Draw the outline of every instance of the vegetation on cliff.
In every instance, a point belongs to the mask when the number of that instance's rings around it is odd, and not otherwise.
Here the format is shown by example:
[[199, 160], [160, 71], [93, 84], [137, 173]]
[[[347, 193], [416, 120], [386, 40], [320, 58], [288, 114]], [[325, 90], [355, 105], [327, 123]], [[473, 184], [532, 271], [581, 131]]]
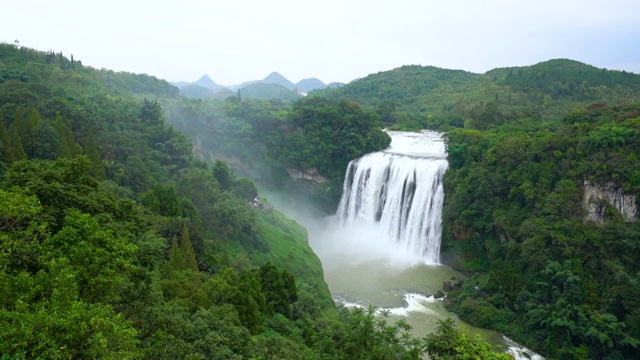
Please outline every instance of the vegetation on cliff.
[[640, 195], [640, 105], [606, 106], [601, 104], [570, 112], [554, 123], [542, 122], [527, 118], [498, 125], [490, 125], [487, 130], [456, 129], [447, 133], [450, 168], [445, 176], [444, 241], [449, 250], [464, 255], [463, 268], [476, 274], [461, 289], [449, 294], [450, 308], [475, 325], [493, 328], [510, 335], [550, 358], [575, 359], [600, 358], [634, 358], [640, 343], [639, 256], [640, 222], [628, 223], [614, 207], [607, 203], [603, 224], [585, 220], [583, 184], [585, 180], [595, 183], [615, 182], [626, 193]]

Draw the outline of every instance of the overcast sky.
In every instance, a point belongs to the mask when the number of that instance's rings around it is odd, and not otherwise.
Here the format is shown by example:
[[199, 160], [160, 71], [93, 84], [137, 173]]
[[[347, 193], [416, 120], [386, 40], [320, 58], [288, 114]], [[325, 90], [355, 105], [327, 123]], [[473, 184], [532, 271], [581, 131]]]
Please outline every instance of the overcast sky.
[[146, 0], [75, 1], [67, 0], [0, 0], [3, 15], [0, 24], [0, 43], [19, 41], [21, 45], [45, 51], [50, 49], [75, 58], [90, 66], [152, 75], [172, 81], [194, 81], [206, 73], [217, 83], [229, 85], [262, 78], [275, 70], [295, 83], [304, 78], [316, 77], [327, 83], [335, 81], [345, 82], [377, 72], [409, 64], [432, 65], [444, 68], [481, 72], [497, 67], [529, 65], [553, 58], [570, 58], [596, 66], [640, 73], [640, 0], [437, 0], [353, 0], [306, 1], [302, 0], [182, 0], [178, 1]]

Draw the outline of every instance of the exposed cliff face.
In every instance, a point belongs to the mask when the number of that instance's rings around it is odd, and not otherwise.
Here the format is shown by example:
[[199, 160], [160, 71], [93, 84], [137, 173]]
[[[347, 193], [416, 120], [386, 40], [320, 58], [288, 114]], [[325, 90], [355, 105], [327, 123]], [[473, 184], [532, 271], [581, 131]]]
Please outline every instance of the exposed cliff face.
[[604, 184], [593, 184], [585, 179], [584, 186], [583, 207], [585, 211], [584, 221], [594, 221], [599, 223], [603, 222], [605, 209], [608, 204], [617, 210], [627, 222], [632, 222], [637, 221], [638, 211], [635, 195], [625, 194], [619, 186], [611, 181]]
[[291, 168], [287, 168], [286, 171], [288, 172], [292, 179], [297, 180], [305, 180], [320, 184], [324, 183], [328, 181], [328, 179], [319, 174], [318, 170], [314, 167], [315, 168], [303, 169]]

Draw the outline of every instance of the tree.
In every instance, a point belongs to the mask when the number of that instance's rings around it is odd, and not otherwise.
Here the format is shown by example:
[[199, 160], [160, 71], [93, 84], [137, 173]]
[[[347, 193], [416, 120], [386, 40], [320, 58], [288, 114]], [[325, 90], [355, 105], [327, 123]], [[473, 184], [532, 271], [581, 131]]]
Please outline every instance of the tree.
[[10, 139], [11, 146], [11, 150], [13, 161], [27, 160], [27, 155], [24, 149], [18, 130], [12, 127], [11, 130], [11, 141]]
[[90, 163], [90, 170], [92, 175], [98, 180], [105, 180], [106, 178], [105, 170], [100, 157], [94, 135], [93, 131], [91, 131], [85, 147], [84, 151]]
[[68, 158], [72, 158], [76, 156], [81, 155], [82, 149], [75, 141], [72, 133], [71, 128], [62, 118], [59, 111], [56, 114], [56, 118], [54, 122], [54, 128], [58, 136], [59, 140], [59, 149], [58, 151], [59, 157]]
[[246, 270], [240, 274], [239, 279], [238, 290], [232, 300], [232, 301], [238, 312], [240, 318], [243, 323], [252, 334], [258, 334], [264, 330], [263, 324], [265, 308], [266, 307], [265, 296], [261, 290], [261, 281], [260, 276], [256, 271]]
[[139, 116], [141, 120], [144, 124], [157, 124], [162, 122], [162, 117], [164, 113], [162, 107], [158, 101], [154, 100], [150, 101], [144, 98], [140, 111], [140, 115]]
[[456, 329], [455, 321], [451, 318], [443, 320], [438, 320], [438, 326], [435, 332], [427, 336], [425, 340], [425, 348], [430, 359], [455, 360], [471, 359], [484, 360], [508, 360], [513, 358], [505, 353], [497, 353], [492, 345], [486, 343], [477, 336], [476, 338], [471, 338], [462, 331]]
[[272, 314], [276, 312], [280, 313], [284, 315], [289, 315], [288, 307], [289, 303], [287, 293], [285, 289], [285, 284], [283, 280], [281, 271], [274, 265], [270, 263], [266, 263], [260, 267], [260, 275], [262, 286], [262, 292], [264, 293], [266, 300], [266, 311], [268, 314]]
[[65, 217], [64, 227], [48, 240], [44, 244], [49, 255], [44, 258], [51, 262], [59, 258], [65, 258], [69, 260], [81, 298], [91, 302], [108, 301], [115, 299], [119, 296], [115, 290], [129, 274], [135, 270], [134, 260], [138, 249], [134, 243], [127, 239], [116, 236], [106, 227], [99, 224], [95, 218], [88, 214], [83, 214], [76, 210], [70, 210]]
[[226, 162], [218, 159], [216, 159], [213, 168], [213, 172], [214, 176], [220, 185], [222, 189], [231, 190], [234, 182], [234, 175], [232, 171]]
[[185, 268], [183, 254], [178, 244], [177, 237], [173, 235], [172, 240], [172, 244], [169, 255], [169, 263], [170, 267], [174, 270], [182, 270]]
[[189, 234], [189, 229], [186, 222], [183, 227], [182, 234], [182, 240], [180, 249], [181, 251], [184, 263], [184, 268], [189, 270], [198, 271], [198, 266], [194, 249], [192, 245], [191, 240]]
[[0, 113], [0, 148], [1, 146], [0, 160], [8, 163], [12, 162], [14, 158], [13, 149], [11, 145], [10, 138], [1, 115]]

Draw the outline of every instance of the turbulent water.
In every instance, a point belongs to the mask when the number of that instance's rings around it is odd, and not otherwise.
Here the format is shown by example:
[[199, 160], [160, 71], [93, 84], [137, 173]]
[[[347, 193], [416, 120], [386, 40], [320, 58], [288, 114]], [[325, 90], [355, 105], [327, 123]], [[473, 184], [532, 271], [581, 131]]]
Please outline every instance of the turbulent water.
[[442, 178], [448, 166], [446, 148], [441, 134], [433, 132], [414, 133], [402, 132], [390, 132], [392, 141], [389, 149], [367, 155], [351, 162], [348, 167], [337, 216], [343, 225], [351, 225], [358, 222], [369, 223], [386, 236], [386, 241], [393, 241], [410, 254], [421, 256], [426, 263], [439, 264], [440, 243], [442, 230], [442, 208], [444, 197]]
[[[322, 261], [325, 278], [336, 301], [348, 307], [365, 307], [372, 305], [388, 311], [392, 319], [403, 319], [413, 327], [412, 334], [421, 338], [434, 331], [440, 320], [456, 316], [447, 311], [442, 302], [435, 300], [433, 294], [442, 289], [443, 282], [460, 280], [463, 275], [444, 265], [439, 265], [443, 196], [442, 178], [447, 168], [446, 148], [441, 134], [433, 132], [412, 133], [402, 132], [389, 132], [393, 140], [389, 149], [367, 155], [350, 163], [343, 188], [343, 194], [336, 217], [325, 217], [295, 198], [283, 198], [281, 193], [268, 198], [281, 211], [295, 219], [308, 229], [310, 245]], [[501, 346], [517, 360], [532, 359], [544, 359], [495, 332], [466, 325], [469, 334], [480, 334], [486, 341]]]

